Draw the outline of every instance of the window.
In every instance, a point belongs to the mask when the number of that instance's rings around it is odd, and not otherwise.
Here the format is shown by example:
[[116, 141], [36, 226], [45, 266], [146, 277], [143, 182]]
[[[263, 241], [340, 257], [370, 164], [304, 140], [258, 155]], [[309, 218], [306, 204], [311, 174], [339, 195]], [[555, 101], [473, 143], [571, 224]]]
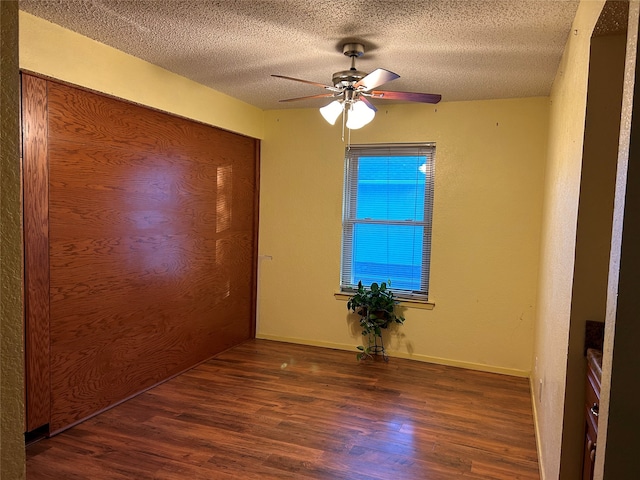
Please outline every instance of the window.
[[356, 287], [359, 281], [366, 285], [390, 280], [392, 289], [401, 297], [427, 300], [428, 291], [431, 238], [431, 226], [435, 144], [394, 144], [390, 145], [352, 145], [346, 150], [345, 171], [341, 280], [341, 291], [349, 291]]

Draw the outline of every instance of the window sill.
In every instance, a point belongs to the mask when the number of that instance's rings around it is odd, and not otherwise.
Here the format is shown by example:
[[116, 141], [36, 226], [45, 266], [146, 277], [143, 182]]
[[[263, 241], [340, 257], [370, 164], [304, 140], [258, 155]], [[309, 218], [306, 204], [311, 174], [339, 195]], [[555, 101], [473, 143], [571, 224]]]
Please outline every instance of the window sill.
[[[435, 302], [430, 301], [409, 299], [403, 298], [400, 301], [400, 306], [404, 307], [429, 310], [433, 310], [435, 306]], [[335, 292], [334, 297], [338, 300], [347, 301], [351, 298], [352, 294], [341, 292]]]

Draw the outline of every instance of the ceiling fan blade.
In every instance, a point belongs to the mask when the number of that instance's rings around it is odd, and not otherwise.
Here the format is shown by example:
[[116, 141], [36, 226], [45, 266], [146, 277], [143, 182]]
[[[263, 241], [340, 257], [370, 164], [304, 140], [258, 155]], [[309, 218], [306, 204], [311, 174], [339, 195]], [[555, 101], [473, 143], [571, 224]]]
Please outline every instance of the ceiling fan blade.
[[313, 99], [320, 98], [335, 97], [336, 95], [332, 93], [322, 93], [324, 94], [319, 94], [315, 95], [300, 97], [279, 100], [279, 102], [291, 102], [295, 101]]
[[369, 93], [374, 98], [393, 100], [401, 100], [415, 102], [430, 103], [435, 104], [441, 101], [441, 94], [433, 94], [409, 92], [383, 91], [373, 91]]
[[378, 68], [354, 84], [354, 88], [363, 87], [361, 90], [367, 91], [377, 87], [387, 82], [391, 81], [400, 77], [399, 75], [387, 70], [380, 68]]
[[375, 112], [377, 112], [377, 108], [364, 96], [360, 95], [359, 100], [366, 104], [367, 106]]
[[335, 87], [328, 85], [323, 84], [316, 82], [285, 76], [272, 74], [271, 76], [273, 77], [285, 79], [294, 81], [308, 84], [328, 89], [335, 90]]

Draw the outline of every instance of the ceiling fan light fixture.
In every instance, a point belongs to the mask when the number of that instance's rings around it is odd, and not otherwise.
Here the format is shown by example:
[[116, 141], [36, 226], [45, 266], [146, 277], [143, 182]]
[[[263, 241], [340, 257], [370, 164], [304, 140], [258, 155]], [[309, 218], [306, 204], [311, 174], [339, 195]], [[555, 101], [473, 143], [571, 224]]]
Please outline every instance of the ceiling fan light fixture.
[[352, 130], [361, 128], [371, 122], [375, 116], [375, 110], [371, 109], [365, 102], [359, 100], [353, 103], [347, 111], [347, 116], [346, 127]]
[[334, 125], [339, 117], [343, 110], [343, 106], [342, 102], [335, 100], [329, 104], [319, 109], [321, 114], [324, 118], [329, 124]]
[[355, 60], [364, 53], [364, 45], [359, 43], [345, 43], [343, 47], [343, 53], [351, 59], [351, 69], [333, 73], [331, 86], [313, 81], [280, 75], [271, 75], [275, 77], [324, 88], [326, 93], [286, 99], [279, 101], [286, 102], [324, 98], [340, 98], [319, 109], [324, 118], [330, 124], [334, 126], [339, 116], [343, 115], [342, 129], [343, 139], [345, 127], [350, 130], [362, 128], [373, 120], [377, 109], [369, 99], [384, 99], [435, 104], [441, 100], [441, 95], [437, 94], [376, 90], [379, 86], [398, 78], [398, 74], [382, 68], [378, 68], [369, 73], [363, 72], [356, 69]]

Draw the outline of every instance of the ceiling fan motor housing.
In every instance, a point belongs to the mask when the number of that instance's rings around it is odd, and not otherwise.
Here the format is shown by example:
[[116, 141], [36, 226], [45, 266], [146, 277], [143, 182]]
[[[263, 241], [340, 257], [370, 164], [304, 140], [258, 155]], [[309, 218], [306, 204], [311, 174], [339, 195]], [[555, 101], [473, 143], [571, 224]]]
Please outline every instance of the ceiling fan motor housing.
[[333, 74], [332, 81], [333, 85], [338, 88], [351, 86], [366, 76], [368, 73], [353, 69], [351, 70], [340, 71]]
[[342, 87], [347, 88], [351, 86], [366, 76], [369, 73], [360, 71], [355, 68], [355, 59], [363, 55], [364, 53], [364, 45], [359, 43], [347, 43], [343, 45], [343, 54], [351, 58], [351, 68], [348, 70], [340, 71], [333, 74], [332, 82], [335, 87], [342, 88]]

